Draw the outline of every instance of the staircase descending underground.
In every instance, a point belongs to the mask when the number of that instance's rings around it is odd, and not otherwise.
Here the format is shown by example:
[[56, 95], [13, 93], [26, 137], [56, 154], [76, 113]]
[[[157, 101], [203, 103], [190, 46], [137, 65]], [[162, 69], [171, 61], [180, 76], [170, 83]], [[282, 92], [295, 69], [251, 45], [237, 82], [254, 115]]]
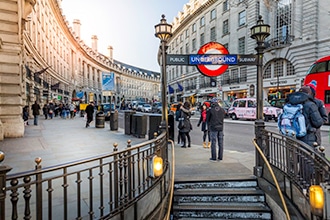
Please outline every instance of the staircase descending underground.
[[227, 180], [206, 180], [202, 181], [198, 180], [194, 181], [176, 181], [174, 187], [174, 191], [172, 213], [172, 220], [180, 219], [184, 220], [203, 219], [272, 219], [272, 212], [265, 202], [266, 198], [264, 193], [257, 185], [257, 180], [254, 176], [250, 177]]

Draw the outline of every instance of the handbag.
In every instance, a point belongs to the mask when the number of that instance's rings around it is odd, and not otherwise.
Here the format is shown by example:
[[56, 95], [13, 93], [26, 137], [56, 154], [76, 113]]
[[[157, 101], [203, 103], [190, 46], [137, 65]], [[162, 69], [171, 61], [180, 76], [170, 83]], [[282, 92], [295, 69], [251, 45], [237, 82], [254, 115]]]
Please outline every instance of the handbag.
[[182, 114], [182, 113], [181, 111], [180, 117], [178, 119], [179, 123], [178, 124], [178, 129], [180, 129], [180, 130], [184, 128], [185, 127], [184, 122], [184, 118]]

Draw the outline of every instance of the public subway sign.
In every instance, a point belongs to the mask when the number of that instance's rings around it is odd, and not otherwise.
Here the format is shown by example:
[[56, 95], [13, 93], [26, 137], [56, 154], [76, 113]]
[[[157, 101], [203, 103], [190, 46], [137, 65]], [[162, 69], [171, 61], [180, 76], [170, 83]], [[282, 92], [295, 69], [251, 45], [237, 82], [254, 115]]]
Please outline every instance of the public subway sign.
[[211, 77], [219, 76], [224, 73], [227, 69], [229, 65], [257, 65], [257, 55], [241, 55], [229, 54], [228, 50], [224, 46], [219, 43], [215, 42], [209, 42], [201, 47], [198, 52], [198, 54], [183, 55], [181, 54], [168, 54], [166, 57], [167, 65], [195, 65], [200, 72], [204, 75]]

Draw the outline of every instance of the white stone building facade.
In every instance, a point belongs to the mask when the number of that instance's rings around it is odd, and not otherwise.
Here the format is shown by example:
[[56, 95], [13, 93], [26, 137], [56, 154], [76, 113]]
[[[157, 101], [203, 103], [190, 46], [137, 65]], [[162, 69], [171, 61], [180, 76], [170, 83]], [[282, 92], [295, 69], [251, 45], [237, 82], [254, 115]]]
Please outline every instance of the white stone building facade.
[[[250, 38], [250, 28], [255, 25], [260, 14], [265, 24], [270, 24], [271, 32], [265, 43], [266, 47], [263, 62], [263, 99], [283, 98], [289, 93], [300, 87], [308, 69], [313, 62], [322, 57], [330, 54], [330, 0], [280, 0], [276, 1], [268, 0], [190, 0], [173, 20], [173, 35], [168, 44], [168, 54], [196, 54], [201, 46], [212, 41], [219, 42], [227, 48], [230, 54], [256, 54], [256, 41]], [[168, 83], [176, 91], [168, 97], [170, 102], [189, 100], [197, 103], [215, 96], [227, 100], [243, 97], [256, 97], [256, 84], [257, 68], [253, 65], [239, 66], [231, 65], [227, 71], [221, 75], [213, 78], [207, 77], [200, 73], [195, 66], [176, 66], [168, 65], [167, 69], [168, 73]], [[212, 80], [217, 82], [215, 87], [210, 86]], [[178, 85], [184, 87], [183, 91], [178, 90]]]
[[[91, 48], [80, 39], [80, 21], [75, 19], [73, 27], [69, 27], [68, 23], [62, 13], [60, 1], [54, 0], [4, 0], [0, 5], [0, 127], [0, 140], [9, 137], [23, 137], [25, 128], [22, 117], [22, 108], [27, 105], [30, 110], [32, 105], [36, 100], [41, 107], [51, 101], [61, 103], [81, 102], [86, 103], [93, 101], [97, 104], [109, 102], [119, 105], [122, 100], [133, 100], [139, 98], [150, 99], [159, 99], [160, 83], [160, 74], [117, 61], [112, 57], [112, 47], [108, 48], [108, 55], [103, 55], [97, 51], [97, 36], [93, 35]], [[112, 91], [102, 91], [102, 72], [114, 74], [115, 86]]]

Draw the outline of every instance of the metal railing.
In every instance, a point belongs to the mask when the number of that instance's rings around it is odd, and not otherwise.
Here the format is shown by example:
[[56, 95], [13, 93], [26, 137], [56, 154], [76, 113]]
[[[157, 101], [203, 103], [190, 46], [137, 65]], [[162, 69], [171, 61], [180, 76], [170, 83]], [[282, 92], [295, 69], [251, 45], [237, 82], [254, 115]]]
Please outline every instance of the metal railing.
[[[41, 158], [35, 158], [36, 165], [34, 170], [13, 174], [7, 174], [11, 168], [6, 166], [0, 166], [0, 219], [88, 219], [109, 219], [113, 218], [120, 219], [124, 216], [129, 216], [133, 219], [160, 219], [168, 211], [163, 209], [169, 201], [173, 179], [170, 167], [174, 158], [169, 152], [173, 150], [173, 146], [169, 147], [164, 131], [159, 137], [134, 146], [128, 141], [127, 148], [118, 152], [118, 146], [115, 142], [112, 153], [107, 154], [45, 168], [41, 166]], [[152, 176], [152, 158], [156, 155], [163, 158], [163, 174], [158, 177]]]
[[[262, 144], [261, 149], [273, 169], [277, 170], [277, 179], [281, 180], [281, 191], [289, 198], [291, 202], [297, 206], [301, 213], [305, 214], [306, 218], [310, 214], [309, 210], [306, 210], [306, 206], [302, 204], [302, 200], [309, 204], [309, 187], [312, 185], [321, 185], [328, 186], [330, 183], [330, 164], [329, 160], [325, 158], [323, 151], [325, 149], [319, 146], [312, 147], [297, 139], [269, 131], [263, 129], [262, 136]], [[274, 182], [269, 179], [267, 174], [263, 174], [263, 178], [266, 178], [270, 183]], [[265, 173], [266, 169], [264, 167], [263, 172]]]

